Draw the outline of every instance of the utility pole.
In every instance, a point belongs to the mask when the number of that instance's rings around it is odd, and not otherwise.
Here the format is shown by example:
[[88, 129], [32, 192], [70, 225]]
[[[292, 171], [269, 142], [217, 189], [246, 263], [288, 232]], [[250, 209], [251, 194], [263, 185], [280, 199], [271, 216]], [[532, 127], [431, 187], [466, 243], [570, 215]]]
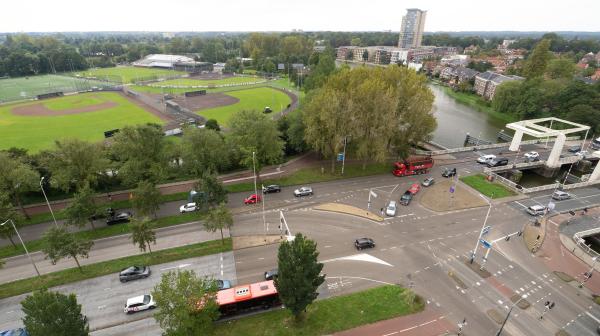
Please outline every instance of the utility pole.
[[485, 200], [488, 204], [488, 210], [481, 229], [474, 249], [473, 250], [470, 261], [471, 265], [473, 263], [476, 256], [477, 251], [481, 238], [483, 235], [484, 230], [486, 227], [487, 222], [492, 207], [491, 202], [488, 201], [483, 195], [479, 194], [479, 196]]
[[44, 179], [45, 179], [45, 176], [42, 176], [39, 183], [41, 190], [46, 201], [48, 207], [52, 216], [55, 226], [58, 227], [58, 225], [54, 214], [51, 206], [46, 195], [42, 184]]
[[496, 335], [496, 336], [500, 336], [507, 321], [515, 305], [516, 305], [522, 300], [527, 298], [527, 295], [523, 295], [521, 298], [514, 303], [513, 304], [510, 308], [501, 326]]
[[18, 237], [18, 238], [22, 245], [26, 254], [28, 257], [38, 276], [39, 278], [40, 274], [40, 273], [36, 265], [28, 251], [25, 244], [24, 243], [12, 219], [9, 219], [4, 222], [0, 224], [0, 226], [4, 226], [5, 225], [10, 221]]
[[342, 176], [344, 174], [345, 162], [346, 154], [347, 136], [345, 136], [344, 139], [344, 145], [342, 161], [342, 168], [341, 172]]
[[592, 276], [593, 275], [594, 267], [598, 259], [598, 257], [594, 257], [592, 258], [593, 262], [589, 271], [584, 273], [584, 280], [580, 283], [578, 287], [581, 288], [583, 288], [583, 284], [589, 280]]
[[544, 306], [544, 310], [540, 316], [539, 319], [541, 320], [545, 314], [555, 306], [555, 302], [546, 301]]
[[[265, 243], [268, 229], [268, 227], [266, 223], [265, 214], [265, 200], [264, 196], [266, 195], [263, 191], [263, 194], [261, 198], [262, 208], [262, 215], [264, 232], [265, 238]], [[261, 184], [261, 190], [264, 190], [264, 185]], [[258, 194], [257, 197], [258, 199]]]

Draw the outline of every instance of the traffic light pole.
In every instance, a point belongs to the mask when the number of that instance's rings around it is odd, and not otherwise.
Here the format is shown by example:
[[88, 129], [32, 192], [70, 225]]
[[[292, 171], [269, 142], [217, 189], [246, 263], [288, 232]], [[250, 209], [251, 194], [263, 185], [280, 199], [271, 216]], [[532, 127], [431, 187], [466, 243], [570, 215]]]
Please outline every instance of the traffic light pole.
[[473, 263], [476, 256], [477, 250], [480, 243], [480, 241], [483, 235], [484, 230], [486, 226], [492, 206], [491, 204], [483, 195], [479, 194], [479, 196], [485, 200], [488, 204], [489, 205], [487, 213], [480, 231], [480, 233], [477, 239], [476, 244], [471, 255], [470, 261], [471, 265]]

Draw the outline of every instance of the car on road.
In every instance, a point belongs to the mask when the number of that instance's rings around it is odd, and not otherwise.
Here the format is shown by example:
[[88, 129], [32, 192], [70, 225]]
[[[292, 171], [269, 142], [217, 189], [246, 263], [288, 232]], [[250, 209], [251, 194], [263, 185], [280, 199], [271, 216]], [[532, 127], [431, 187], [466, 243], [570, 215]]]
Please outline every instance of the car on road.
[[232, 287], [232, 285], [230, 281], [228, 280], [216, 280], [217, 286], [218, 291], [228, 289]]
[[191, 212], [198, 210], [197, 205], [195, 202], [191, 202], [183, 205], [179, 208], [181, 214]]
[[415, 195], [416, 194], [420, 191], [420, 184], [416, 183], [415, 183], [411, 185], [411, 187], [407, 190], [412, 193], [411, 194]]
[[480, 156], [477, 160], [477, 162], [481, 164], [486, 164], [491, 161], [495, 159], [496, 157], [496, 155], [488, 154], [490, 155], [486, 155]]
[[386, 207], [385, 212], [386, 215], [392, 217], [396, 215], [397, 207], [397, 203], [394, 201], [390, 201]]
[[119, 280], [124, 283], [130, 281], [143, 278], [146, 278], [150, 276], [151, 272], [150, 268], [147, 266], [132, 266], [122, 270], [119, 274]]
[[540, 156], [538, 152], [534, 151], [531, 151], [524, 154], [524, 157], [527, 162], [539, 161], [540, 160]]
[[576, 153], [581, 151], [582, 149], [581, 145], [573, 145], [568, 148], [568, 152], [572, 153]]
[[156, 308], [156, 304], [153, 299], [152, 295], [140, 295], [127, 300], [124, 310], [124, 312], [128, 314], [140, 311], [142, 311]]
[[487, 166], [490, 167], [495, 167], [508, 165], [509, 160], [506, 158], [497, 158], [487, 163]]
[[434, 184], [435, 183], [435, 179], [433, 177], [429, 177], [422, 181], [422, 185], [425, 187], [428, 187]]
[[557, 190], [552, 195], [552, 199], [557, 200], [561, 200], [570, 199], [571, 197], [572, 196], [568, 193], [563, 191]]
[[589, 154], [587, 150], [582, 150], [584, 151], [580, 151], [574, 154], [579, 155], [581, 159], [585, 159], [587, 158]]
[[457, 172], [456, 168], [449, 168], [445, 167], [442, 172], [442, 176], [447, 178], [450, 177], [455, 176]]
[[400, 204], [408, 206], [409, 205], [413, 197], [413, 194], [409, 191], [408, 190], [401, 196], [400, 200]]
[[273, 269], [264, 273], [265, 280], [273, 280], [278, 277], [278, 269]]
[[529, 206], [526, 210], [526, 212], [533, 216], [538, 216], [543, 215], [547, 212], [547, 208], [545, 206], [539, 205], [531, 205], [533, 206]]
[[298, 197], [303, 196], [309, 196], [313, 195], [313, 191], [311, 187], [301, 187], [301, 188], [294, 190], [294, 196]]
[[369, 238], [358, 238], [360, 239], [356, 239], [354, 243], [355, 247], [357, 250], [361, 250], [365, 248], [374, 248], [375, 246], [373, 239]]
[[249, 204], [255, 204], [261, 202], [261, 196], [256, 194], [251, 194], [251, 195], [244, 199], [244, 204], [248, 205]]
[[123, 223], [129, 223], [133, 215], [131, 212], [121, 212], [111, 217], [107, 218], [106, 223], [107, 225], [111, 225]]
[[262, 190], [263, 194], [272, 193], [276, 193], [281, 192], [281, 189], [279, 185], [269, 185], [267, 186], [263, 186]]

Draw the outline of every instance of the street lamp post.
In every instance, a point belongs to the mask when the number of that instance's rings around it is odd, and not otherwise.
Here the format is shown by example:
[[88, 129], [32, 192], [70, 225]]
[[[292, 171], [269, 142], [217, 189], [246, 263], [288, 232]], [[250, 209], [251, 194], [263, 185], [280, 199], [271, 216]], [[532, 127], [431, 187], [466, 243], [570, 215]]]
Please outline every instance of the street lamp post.
[[344, 145], [342, 161], [342, 166], [341, 173], [343, 176], [344, 172], [345, 164], [346, 150], [347, 140], [347, 136], [345, 136], [344, 139]]
[[26, 254], [30, 260], [30, 261], [34, 268], [38, 276], [40, 276], [39, 270], [38, 269], [32, 258], [27, 249], [12, 219], [8, 219], [0, 225], [0, 226], [4, 226], [5, 225], [10, 221], [10, 222], [18, 237], [24, 249]]
[[592, 276], [594, 269], [594, 267], [598, 259], [598, 257], [594, 257], [592, 258], [593, 262], [589, 272], [584, 273], [584, 280], [579, 284], [579, 288], [582, 288], [584, 283], [588, 281]]
[[45, 179], [45, 176], [42, 176], [39, 183], [41, 190], [46, 201], [48, 207], [52, 216], [55, 226], [58, 227], [58, 225], [54, 214], [51, 206], [46, 195], [42, 184], [44, 179]]
[[515, 305], [516, 305], [522, 300], [527, 298], [527, 295], [523, 295], [521, 298], [514, 303], [513, 304], [510, 308], [501, 326], [496, 335], [496, 336], [500, 336], [503, 329]]
[[478, 238], [474, 249], [473, 250], [470, 261], [471, 265], [473, 263], [476, 256], [477, 250], [482, 236], [487, 223], [488, 218], [492, 207], [491, 202], [488, 201], [483, 195], [479, 194], [479, 196], [485, 200], [488, 204], [489, 205], [487, 213], [485, 218]]

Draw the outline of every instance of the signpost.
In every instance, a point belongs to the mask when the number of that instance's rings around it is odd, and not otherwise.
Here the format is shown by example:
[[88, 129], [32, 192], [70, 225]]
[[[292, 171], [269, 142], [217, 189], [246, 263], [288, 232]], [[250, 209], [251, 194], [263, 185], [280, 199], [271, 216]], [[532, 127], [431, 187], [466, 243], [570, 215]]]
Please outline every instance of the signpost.
[[491, 243], [483, 239], [480, 239], [480, 242], [483, 248], [490, 249], [492, 247]]
[[488, 234], [491, 229], [491, 226], [486, 226], [482, 231], [481, 236], [483, 236], [487, 234]]

